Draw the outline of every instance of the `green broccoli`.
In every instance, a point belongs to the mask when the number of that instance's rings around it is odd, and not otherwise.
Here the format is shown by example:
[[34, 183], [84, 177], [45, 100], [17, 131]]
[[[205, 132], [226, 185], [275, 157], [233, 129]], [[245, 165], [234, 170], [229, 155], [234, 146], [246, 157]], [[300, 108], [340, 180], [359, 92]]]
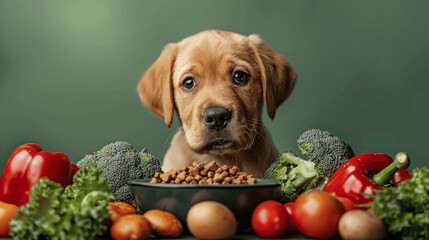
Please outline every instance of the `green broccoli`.
[[162, 172], [162, 170], [160, 166], [160, 163], [157, 158], [153, 155], [149, 153], [148, 153], [146, 149], [143, 149], [139, 154], [140, 164], [140, 168], [144, 170], [142, 174], [141, 178], [152, 178], [156, 172]]
[[107, 180], [111, 185], [111, 192], [116, 196], [116, 200], [126, 202], [136, 207], [136, 205], [131, 191], [127, 184], [129, 181], [146, 178], [152, 178], [156, 171], [161, 172], [160, 163], [153, 155], [149, 154], [144, 148], [141, 152], [137, 152], [133, 146], [126, 142], [118, 141], [105, 146], [100, 150], [91, 155], [87, 155], [76, 164], [81, 168], [86, 168], [92, 166], [105, 170], [101, 177]]
[[266, 177], [275, 179], [281, 183], [281, 187], [280, 187], [277, 195], [277, 199], [281, 202], [290, 202], [294, 201], [301, 193], [312, 188], [316, 187], [319, 182], [324, 180], [320, 171], [317, 166], [314, 162], [304, 160], [296, 156], [291, 152], [285, 152], [280, 155], [278, 160], [269, 167], [266, 172]]
[[330, 178], [336, 170], [346, 161], [354, 156], [351, 146], [338, 137], [334, 135], [327, 131], [323, 131], [319, 129], [309, 129], [300, 136], [297, 141], [298, 147], [303, 155], [307, 156], [309, 160], [316, 163], [318, 167], [323, 173], [325, 178]]
[[278, 201], [285, 202], [294, 201], [301, 193], [307, 190], [321, 186], [344, 162], [354, 156], [354, 154], [350, 146], [339, 138], [326, 131], [322, 131], [318, 129], [310, 129], [303, 133], [297, 141], [298, 147], [304, 156], [305, 155], [310, 159], [306, 160], [302, 159], [290, 152], [286, 152], [280, 155], [278, 160], [273, 163], [267, 170], [265, 176], [267, 178], [272, 178], [282, 183], [277, 195]]

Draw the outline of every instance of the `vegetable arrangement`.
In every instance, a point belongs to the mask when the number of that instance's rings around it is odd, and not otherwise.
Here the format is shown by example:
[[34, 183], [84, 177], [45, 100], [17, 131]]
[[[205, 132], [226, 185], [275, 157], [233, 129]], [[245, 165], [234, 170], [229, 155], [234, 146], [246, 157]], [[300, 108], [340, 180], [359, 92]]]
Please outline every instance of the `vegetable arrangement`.
[[[263, 201], [253, 211], [251, 218], [252, 229], [258, 235], [265, 238], [277, 238], [290, 234], [302, 234], [315, 238], [370, 239], [429, 239], [429, 170], [425, 168], [415, 169], [412, 175], [407, 169], [411, 161], [406, 153], [398, 153], [394, 159], [382, 153], [368, 153], [355, 156], [349, 144], [329, 132], [311, 128], [297, 139], [297, 147], [306, 159], [288, 151], [281, 154], [266, 172], [266, 177], [274, 179], [281, 183], [276, 200]], [[0, 179], [0, 237], [11, 236], [15, 239], [144, 239], [156, 237], [179, 237], [183, 232], [183, 226], [179, 219], [171, 213], [157, 209], [141, 212], [127, 183], [132, 180], [153, 177], [156, 172], [162, 173], [159, 161], [144, 149], [140, 153], [129, 143], [119, 141], [107, 145], [95, 153], [86, 156], [74, 166], [64, 153], [52, 153], [44, 151], [36, 144], [23, 144], [12, 153]], [[191, 234], [201, 239], [230, 239], [237, 231], [239, 224], [232, 211], [220, 202], [204, 201], [193, 205], [188, 211], [186, 225]]]
[[20, 206], [25, 205], [29, 200], [32, 186], [40, 179], [45, 177], [55, 182], [60, 184], [64, 187], [72, 183], [72, 179], [74, 174], [78, 169], [76, 165], [70, 163], [69, 158], [63, 153], [58, 152], [52, 153], [46, 151], [42, 151], [42, 148], [36, 144], [30, 143], [19, 146], [13, 151], [3, 171], [0, 181], [0, 201], [13, 204]]
[[110, 186], [108, 182], [100, 178], [102, 171], [94, 168], [80, 169], [75, 175], [73, 185], [68, 186], [65, 190], [60, 184], [53, 182], [46, 178], [42, 178], [33, 186], [29, 204], [26, 205], [17, 210], [17, 214], [10, 223], [11, 231], [11, 235], [15, 240], [24, 239], [93, 239], [104, 234], [106, 227], [102, 223], [103, 219], [108, 218], [109, 214], [106, 206], [108, 202], [114, 200], [114, 195], [109, 192]]
[[[125, 188], [128, 180], [153, 176], [154, 172], [161, 171], [159, 162], [155, 157], [144, 150], [138, 154], [128, 142], [116, 142], [106, 146], [95, 154], [87, 156], [79, 162], [80, 168], [76, 165], [71, 165], [66, 155], [62, 153], [51, 153], [44, 151], [36, 144], [25, 144], [17, 148], [12, 154], [2, 177], [2, 189], [4, 200], [11, 201], [22, 206], [0, 202], [0, 237], [6, 237], [10, 235], [14, 239], [104, 239], [108, 238], [121, 239], [144, 239], [149, 237], [153, 234], [168, 237], [180, 236], [183, 227], [180, 222], [174, 215], [160, 210], [148, 211], [144, 215], [136, 214], [136, 209], [130, 204], [120, 201], [112, 202], [119, 198], [132, 199], [131, 192]], [[117, 188], [112, 191], [112, 184]], [[11, 190], [14, 183], [15, 191]], [[30, 180], [25, 181], [18, 177]]]
[[[362, 194], [363, 193], [375, 195], [375, 190], [384, 190], [383, 186], [391, 184], [395, 186], [400, 183], [410, 179], [412, 176], [407, 168], [410, 163], [408, 155], [405, 153], [398, 153], [394, 161], [388, 155], [380, 153], [369, 153], [353, 157], [337, 170], [324, 187], [324, 191], [331, 193], [339, 197], [344, 197], [352, 200], [355, 205], [359, 205], [366, 204], [372, 201], [372, 197]], [[371, 177], [371, 173], [375, 173]]]
[[272, 164], [266, 171], [266, 178], [273, 178], [281, 183], [280, 191], [278, 193], [277, 200], [284, 203], [293, 201], [302, 193], [323, 184], [333, 173], [339, 166], [349, 159], [354, 156], [352, 148], [345, 142], [338, 137], [328, 132], [317, 129], [310, 129], [303, 133], [297, 140], [297, 144], [302, 154], [309, 158], [307, 160], [301, 159], [292, 152], [285, 152], [279, 156], [279, 159]]
[[142, 215], [136, 213], [136, 209], [130, 204], [123, 202], [112, 202], [107, 205], [110, 214], [109, 225], [111, 225], [110, 230], [110, 237], [114, 239], [119, 239], [123, 240], [132, 239], [148, 239], [152, 234], [163, 237], [176, 237], [181, 235], [183, 228], [179, 220], [173, 214], [157, 209], [148, 211]]
[[[285, 152], [279, 156], [279, 160], [273, 163], [267, 171], [266, 177], [277, 179], [281, 184], [277, 200], [283, 203], [288, 214], [289, 219], [285, 233], [296, 233], [296, 230], [308, 236], [316, 238], [334, 238], [339, 235], [344, 239], [381, 239], [388, 238], [417, 239], [429, 239], [429, 172], [426, 168], [414, 169], [414, 177], [407, 169], [410, 164], [409, 156], [402, 152], [397, 154], [394, 160], [388, 155], [380, 153], [370, 153], [354, 156], [351, 146], [328, 132], [315, 129], [311, 129], [303, 133], [297, 141], [298, 148], [309, 160], [305, 160], [290, 152]], [[252, 226], [257, 234], [264, 237], [264, 233], [259, 226]], [[275, 237], [285, 234], [278, 232]], [[253, 217], [258, 217], [256, 209]], [[323, 189], [323, 192], [311, 189]], [[271, 215], [278, 215], [280, 210]]]
[[122, 201], [131, 204], [135, 207], [137, 207], [130, 189], [127, 184], [129, 181], [139, 179], [148, 178], [152, 178], [155, 172], [162, 172], [158, 159], [144, 149], [138, 153], [131, 144], [122, 141], [118, 141], [105, 146], [100, 150], [91, 155], [87, 155], [76, 164], [81, 168], [93, 167], [104, 170], [104, 171], [101, 177], [105, 179], [110, 183], [111, 187], [110, 191], [116, 196], [116, 201]]

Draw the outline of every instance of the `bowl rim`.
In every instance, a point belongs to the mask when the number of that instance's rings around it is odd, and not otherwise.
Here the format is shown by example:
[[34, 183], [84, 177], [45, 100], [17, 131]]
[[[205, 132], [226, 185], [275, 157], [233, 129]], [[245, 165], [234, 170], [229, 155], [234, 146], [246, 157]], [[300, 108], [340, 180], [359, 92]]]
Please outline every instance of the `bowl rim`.
[[208, 189], [206, 188], [215, 189], [237, 189], [244, 188], [246, 189], [253, 188], [276, 187], [280, 187], [281, 184], [277, 181], [273, 179], [261, 178], [256, 178], [257, 184], [229, 184], [225, 185], [203, 184], [189, 184], [157, 183], [149, 183], [151, 180], [151, 178], [144, 179], [138, 179], [128, 182], [128, 185], [133, 186], [141, 186], [155, 188], [164, 188], [187, 189], [199, 189], [203, 188]]

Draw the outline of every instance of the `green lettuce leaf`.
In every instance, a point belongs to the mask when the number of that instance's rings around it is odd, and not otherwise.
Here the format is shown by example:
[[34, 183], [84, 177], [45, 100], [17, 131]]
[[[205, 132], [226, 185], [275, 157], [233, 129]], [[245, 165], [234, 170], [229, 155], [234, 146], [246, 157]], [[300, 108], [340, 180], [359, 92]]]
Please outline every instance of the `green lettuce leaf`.
[[17, 210], [17, 214], [10, 223], [11, 231], [11, 235], [15, 240], [26, 239], [40, 240], [38, 239], [66, 240], [98, 239], [106, 232], [107, 227], [102, 224], [103, 220], [110, 217], [109, 213], [106, 207], [109, 202], [114, 200], [115, 196], [109, 192], [110, 186], [108, 182], [100, 177], [103, 171], [92, 168], [82, 169], [77, 172], [73, 178], [74, 184], [67, 187], [64, 192], [61, 185], [53, 182], [46, 178], [39, 180], [33, 187], [29, 203]]
[[429, 170], [424, 167], [413, 171], [413, 178], [403, 183], [399, 184], [397, 188], [391, 187], [377, 193], [374, 197], [374, 201], [369, 204], [371, 209], [373, 209], [377, 216], [381, 218], [387, 226], [389, 233], [397, 237], [404, 239], [429, 239]]

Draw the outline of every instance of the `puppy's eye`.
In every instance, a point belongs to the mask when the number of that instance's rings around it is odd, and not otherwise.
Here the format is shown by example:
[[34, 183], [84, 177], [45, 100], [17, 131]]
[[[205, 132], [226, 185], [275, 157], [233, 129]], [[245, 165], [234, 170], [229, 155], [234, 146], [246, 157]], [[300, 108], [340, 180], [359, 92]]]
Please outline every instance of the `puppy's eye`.
[[190, 91], [192, 91], [196, 86], [196, 80], [192, 78], [188, 78], [184, 80], [182, 84], [182, 89], [189, 92]]
[[234, 84], [239, 85], [245, 85], [247, 82], [249, 78], [248, 74], [242, 71], [238, 71], [234, 73], [233, 78], [232, 80]]

